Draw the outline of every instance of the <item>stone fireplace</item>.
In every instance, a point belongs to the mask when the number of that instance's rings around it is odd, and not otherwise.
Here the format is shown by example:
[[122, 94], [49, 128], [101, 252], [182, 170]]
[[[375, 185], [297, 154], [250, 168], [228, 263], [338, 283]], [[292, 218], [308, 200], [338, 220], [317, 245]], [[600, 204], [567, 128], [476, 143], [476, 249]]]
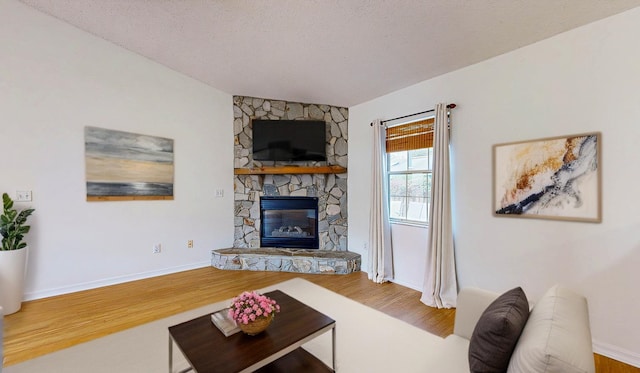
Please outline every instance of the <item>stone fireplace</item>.
[[[261, 237], [260, 197], [270, 196], [312, 197], [318, 199], [318, 225], [316, 233], [318, 238], [318, 249], [332, 251], [347, 251], [348, 226], [347, 221], [347, 173], [336, 174], [332, 173], [314, 174], [234, 175], [234, 195], [235, 211], [233, 248], [261, 248]], [[348, 109], [327, 105], [299, 103], [240, 96], [233, 96], [234, 120], [234, 168], [256, 168], [264, 166], [284, 166], [286, 162], [260, 162], [252, 159], [252, 134], [251, 119], [280, 119], [303, 120], [307, 119], [322, 120], [326, 121], [327, 157], [326, 162], [298, 162], [296, 166], [328, 166], [335, 165], [347, 168]]]
[[[234, 124], [234, 208], [234, 243], [232, 248], [212, 249], [212, 267], [226, 270], [279, 271], [284, 272], [346, 274], [361, 270], [361, 255], [347, 250], [347, 139], [348, 109], [326, 105], [298, 103], [239, 96], [233, 96]], [[259, 162], [252, 158], [252, 119], [324, 120], [326, 124], [326, 162], [297, 162], [293, 165], [282, 162]], [[291, 207], [290, 202], [311, 201], [311, 208], [307, 205]], [[275, 201], [281, 205], [275, 208], [269, 204]], [[261, 172], [266, 169], [279, 171]]]

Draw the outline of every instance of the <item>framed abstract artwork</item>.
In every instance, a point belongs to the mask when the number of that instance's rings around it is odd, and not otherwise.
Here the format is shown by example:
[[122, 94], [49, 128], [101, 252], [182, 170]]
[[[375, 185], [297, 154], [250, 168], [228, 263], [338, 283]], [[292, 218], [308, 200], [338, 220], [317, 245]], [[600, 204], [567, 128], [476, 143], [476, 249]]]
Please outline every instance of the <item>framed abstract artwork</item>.
[[174, 164], [174, 141], [170, 139], [93, 127], [85, 127], [85, 160], [87, 201], [138, 200], [173, 200]]
[[493, 208], [494, 216], [552, 219], [588, 222], [601, 222], [601, 133], [591, 133], [493, 145]]

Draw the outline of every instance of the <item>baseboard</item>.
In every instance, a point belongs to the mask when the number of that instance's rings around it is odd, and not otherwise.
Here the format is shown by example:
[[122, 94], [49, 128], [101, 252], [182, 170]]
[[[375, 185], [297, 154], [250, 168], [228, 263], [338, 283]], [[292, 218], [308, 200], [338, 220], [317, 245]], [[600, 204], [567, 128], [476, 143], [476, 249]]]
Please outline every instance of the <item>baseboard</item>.
[[593, 340], [593, 349], [595, 353], [599, 354], [618, 361], [640, 368], [640, 353], [634, 352], [620, 348], [620, 347], [609, 344], [600, 342]]
[[86, 290], [112, 285], [164, 275], [183, 271], [211, 266], [210, 261], [204, 261], [195, 263], [146, 272], [139, 273], [123, 276], [114, 277], [105, 279], [77, 284], [70, 286], [62, 287], [29, 293], [25, 293], [24, 300], [27, 301], [76, 292]]
[[[390, 282], [409, 288], [417, 291], [422, 292], [422, 289], [418, 286], [393, 278], [395, 279], [391, 279]], [[361, 272], [367, 273], [368, 276], [368, 272], [365, 269], [361, 268]]]
[[400, 280], [394, 279], [392, 279], [391, 282], [420, 292], [423, 290], [420, 287], [413, 284], [408, 283]]

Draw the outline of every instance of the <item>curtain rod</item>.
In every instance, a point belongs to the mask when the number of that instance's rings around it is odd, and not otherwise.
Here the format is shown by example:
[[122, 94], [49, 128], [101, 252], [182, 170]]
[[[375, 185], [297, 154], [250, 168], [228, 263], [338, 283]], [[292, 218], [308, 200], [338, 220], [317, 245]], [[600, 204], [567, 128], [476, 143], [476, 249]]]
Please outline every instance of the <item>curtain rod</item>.
[[[435, 109], [431, 109], [431, 110], [424, 111], [412, 114], [402, 116], [395, 118], [390, 119], [381, 121], [380, 124], [382, 125], [388, 122], [400, 119], [402, 119], [422, 114], [430, 113], [435, 111]], [[453, 109], [457, 106], [455, 103], [451, 103], [446, 106], [447, 109]], [[370, 126], [373, 126], [373, 123], [370, 123]]]

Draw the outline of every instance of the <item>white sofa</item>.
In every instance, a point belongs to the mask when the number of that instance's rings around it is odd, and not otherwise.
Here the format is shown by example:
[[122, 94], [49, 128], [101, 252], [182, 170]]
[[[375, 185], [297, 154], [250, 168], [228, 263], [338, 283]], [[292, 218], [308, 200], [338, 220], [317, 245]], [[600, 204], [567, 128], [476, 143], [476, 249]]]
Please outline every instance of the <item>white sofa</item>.
[[[279, 289], [336, 320], [337, 371], [344, 373], [359, 372], [393, 372], [416, 373], [432, 372], [445, 373], [470, 373], [469, 353], [472, 336], [478, 322], [488, 306], [502, 295], [483, 290], [466, 288], [459, 293], [453, 334], [443, 339], [433, 334], [325, 289], [300, 279], [295, 279], [276, 285]], [[506, 368], [498, 371], [513, 373], [574, 373], [595, 373], [587, 303], [584, 297], [562, 287], [555, 286], [550, 289], [531, 307], [525, 302], [525, 312], [528, 318]], [[324, 335], [303, 346], [330, 366], [331, 360], [331, 340], [328, 335]]]
[[[510, 359], [507, 372], [530, 373], [540, 372], [551, 373], [568, 373], [573, 372], [590, 373], [595, 372], [587, 302], [584, 297], [560, 286], [554, 286], [533, 306]], [[484, 290], [468, 288], [460, 290], [453, 333], [444, 341], [458, 346], [457, 351], [468, 351], [470, 341], [477, 323], [484, 311], [499, 295]], [[459, 356], [460, 359], [468, 359], [468, 356]]]

